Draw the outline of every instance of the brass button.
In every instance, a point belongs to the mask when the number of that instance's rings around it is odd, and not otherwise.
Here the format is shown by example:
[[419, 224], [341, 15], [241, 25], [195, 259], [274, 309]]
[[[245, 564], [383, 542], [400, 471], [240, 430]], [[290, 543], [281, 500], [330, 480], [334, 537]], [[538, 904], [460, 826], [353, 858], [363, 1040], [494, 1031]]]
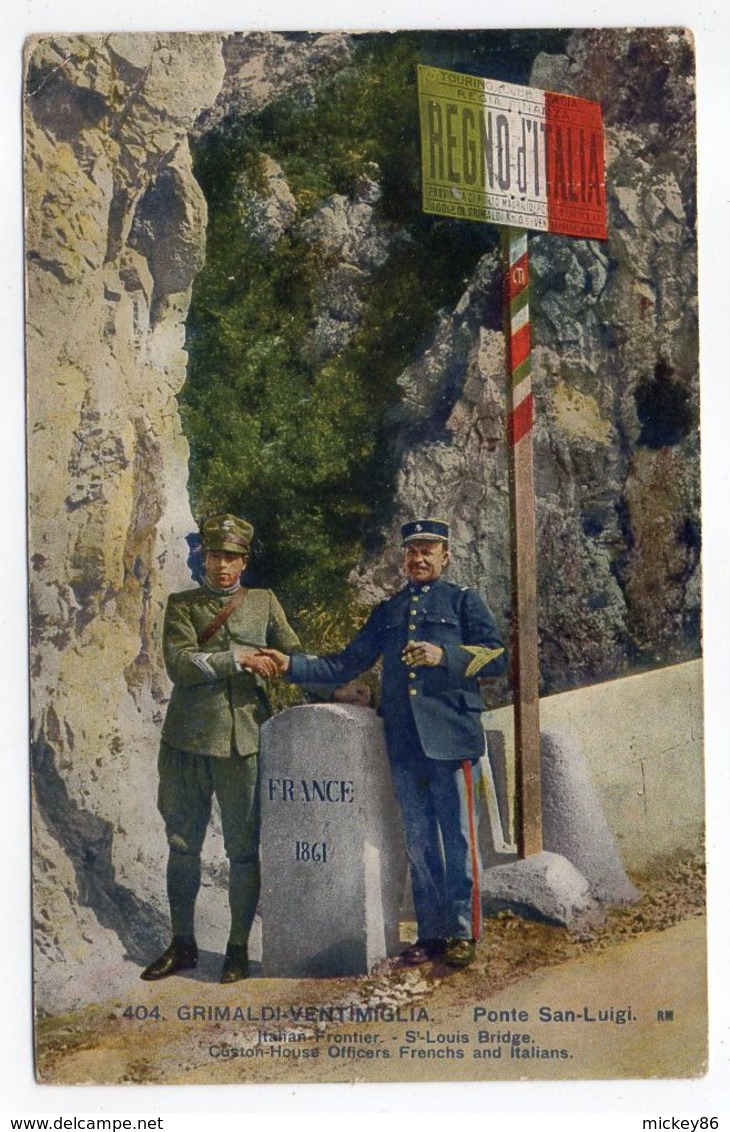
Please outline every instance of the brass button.
[[418, 610], [416, 609], [412, 609], [410, 612], [411, 616], [413, 617], [417, 616], [418, 612]]
[[415, 630], [416, 628], [416, 627], [415, 623], [411, 623], [410, 625], [409, 623], [409, 630]]
[[409, 671], [409, 678], [412, 679], [416, 679], [417, 675], [416, 673], [411, 671], [410, 673]]
[[412, 595], [412, 599], [414, 602], [418, 602], [420, 599], [419, 595]]
[[417, 694], [417, 689], [415, 688], [409, 688], [409, 692], [411, 696], [416, 696]]

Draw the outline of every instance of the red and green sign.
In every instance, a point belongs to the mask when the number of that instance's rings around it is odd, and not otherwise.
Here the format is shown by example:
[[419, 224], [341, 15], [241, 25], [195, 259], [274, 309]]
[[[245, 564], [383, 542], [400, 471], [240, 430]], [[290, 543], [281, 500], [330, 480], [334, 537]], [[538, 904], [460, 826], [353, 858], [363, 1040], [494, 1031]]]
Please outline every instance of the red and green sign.
[[600, 104], [579, 98], [419, 65], [418, 74], [422, 153], [423, 208], [427, 213], [594, 239], [606, 239], [606, 205], [602, 118]]

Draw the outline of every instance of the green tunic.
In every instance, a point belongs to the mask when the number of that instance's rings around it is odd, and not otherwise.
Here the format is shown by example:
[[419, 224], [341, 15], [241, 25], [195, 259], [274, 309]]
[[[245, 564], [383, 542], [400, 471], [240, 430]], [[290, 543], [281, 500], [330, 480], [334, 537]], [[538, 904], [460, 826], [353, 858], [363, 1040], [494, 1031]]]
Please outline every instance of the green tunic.
[[301, 646], [274, 594], [268, 590], [251, 588], [226, 622], [211, 638], [201, 645], [198, 638], [231, 598], [202, 587], [170, 595], [166, 608], [163, 635], [163, 650], [166, 669], [174, 685], [162, 732], [163, 741], [179, 750], [195, 754], [226, 758], [233, 754], [250, 755], [259, 750], [259, 727], [269, 714], [261, 680], [253, 674], [237, 667], [232, 648], [247, 647], [252, 651], [263, 646], [271, 646], [287, 653], [299, 650]]

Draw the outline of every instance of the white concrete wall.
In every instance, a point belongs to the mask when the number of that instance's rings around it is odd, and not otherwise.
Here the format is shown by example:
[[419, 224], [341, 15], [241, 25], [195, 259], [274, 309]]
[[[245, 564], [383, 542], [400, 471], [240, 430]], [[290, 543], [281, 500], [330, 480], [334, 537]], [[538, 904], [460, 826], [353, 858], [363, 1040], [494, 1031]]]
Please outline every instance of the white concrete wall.
[[[701, 847], [704, 825], [702, 661], [694, 661], [543, 698], [540, 703], [540, 730], [568, 733], [579, 745], [598, 789], [606, 817], [616, 837], [624, 867], [635, 874], [645, 872], [663, 858]], [[513, 750], [513, 715], [511, 707], [484, 714], [486, 728], [505, 731], [507, 750]]]

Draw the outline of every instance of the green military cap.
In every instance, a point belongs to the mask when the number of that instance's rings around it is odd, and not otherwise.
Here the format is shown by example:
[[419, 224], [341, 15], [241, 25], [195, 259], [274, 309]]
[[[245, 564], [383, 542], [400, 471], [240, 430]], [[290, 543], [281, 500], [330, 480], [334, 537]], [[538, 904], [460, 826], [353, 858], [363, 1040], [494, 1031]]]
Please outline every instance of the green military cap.
[[200, 531], [203, 551], [228, 552], [244, 556], [248, 554], [254, 531], [253, 527], [248, 521], [229, 514], [220, 514], [204, 520], [201, 524]]

